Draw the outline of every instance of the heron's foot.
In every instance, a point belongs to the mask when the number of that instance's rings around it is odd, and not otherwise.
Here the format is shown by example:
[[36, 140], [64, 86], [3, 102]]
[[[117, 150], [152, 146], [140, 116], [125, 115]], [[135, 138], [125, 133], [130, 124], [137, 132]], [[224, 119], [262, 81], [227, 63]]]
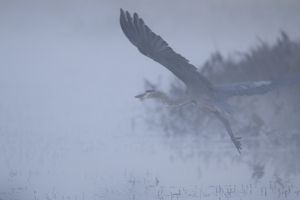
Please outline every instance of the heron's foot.
[[232, 137], [231, 139], [233, 142], [239, 153], [241, 154], [242, 146], [241, 142], [237, 140], [240, 140], [242, 138], [240, 137]]

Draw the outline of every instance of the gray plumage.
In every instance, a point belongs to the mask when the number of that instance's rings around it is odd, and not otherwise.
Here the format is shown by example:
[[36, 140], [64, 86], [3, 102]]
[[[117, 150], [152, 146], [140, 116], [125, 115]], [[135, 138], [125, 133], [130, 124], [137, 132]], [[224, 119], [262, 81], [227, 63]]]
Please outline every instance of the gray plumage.
[[168, 107], [178, 107], [190, 103], [200, 109], [213, 113], [224, 125], [233, 142], [239, 153], [241, 153], [241, 149], [240, 137], [235, 137], [232, 131], [228, 121], [224, 116], [224, 114], [231, 114], [238, 111], [238, 109], [225, 103], [227, 99], [233, 96], [253, 95], [266, 93], [271, 90], [300, 80], [300, 73], [291, 76], [286, 78], [273, 81], [243, 82], [225, 84], [214, 86], [203, 76], [198, 71], [196, 67], [190, 64], [188, 60], [173, 50], [160, 36], [155, 34], [151, 30], [135, 12], [132, 17], [128, 12], [124, 12], [121, 8], [120, 23], [121, 27], [124, 33], [131, 43], [138, 48], [141, 53], [151, 58], [165, 67], [169, 70], [187, 86], [187, 94], [180, 98], [175, 100], [170, 99], [165, 93], [153, 90], [149, 90], [142, 94], [135, 97], [144, 99], [149, 98], [154, 98], [159, 99]]
[[300, 81], [300, 74], [299, 72], [284, 78], [271, 81], [256, 81], [240, 82], [223, 84], [215, 86], [214, 85], [214, 90], [217, 91], [219, 97], [224, 101], [231, 97], [236, 96], [242, 96], [259, 95], [264, 94], [274, 89], [294, 83]]
[[179, 107], [184, 105], [188, 103], [190, 103], [190, 99], [188, 95], [185, 95], [180, 98], [176, 99], [171, 99], [166, 93], [159, 91], [151, 90], [147, 90], [144, 94], [138, 95], [134, 97], [142, 99], [147, 99], [152, 98], [161, 100], [166, 107], [170, 108]]

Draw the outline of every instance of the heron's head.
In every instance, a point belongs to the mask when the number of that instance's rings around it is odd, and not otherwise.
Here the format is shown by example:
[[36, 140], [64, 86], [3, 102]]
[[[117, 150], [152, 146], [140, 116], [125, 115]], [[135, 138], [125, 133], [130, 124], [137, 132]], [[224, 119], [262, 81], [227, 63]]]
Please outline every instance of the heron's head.
[[135, 98], [144, 99], [154, 98], [158, 98], [158, 93], [160, 93], [154, 90], [147, 90], [145, 93], [135, 96]]

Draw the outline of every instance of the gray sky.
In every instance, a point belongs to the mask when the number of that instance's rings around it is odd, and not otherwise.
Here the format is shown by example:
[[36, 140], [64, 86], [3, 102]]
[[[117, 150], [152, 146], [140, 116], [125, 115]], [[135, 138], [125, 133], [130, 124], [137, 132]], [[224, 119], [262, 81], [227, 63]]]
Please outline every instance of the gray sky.
[[[295, 0], [243, 1], [236, 0], [218, 1], [207, 0], [173, 1], [134, 0], [126, 1], [61, 1], [54, 1], [0, 1], [0, 93], [0, 129], [3, 136], [0, 145], [5, 150], [0, 153], [8, 158], [2, 161], [1, 166], [5, 166], [0, 175], [7, 176], [12, 171], [31, 170], [40, 165], [49, 171], [55, 171], [54, 180], [68, 178], [77, 182], [75, 174], [84, 177], [86, 168], [96, 175], [100, 167], [104, 171], [109, 169], [103, 180], [116, 172], [123, 174], [125, 170], [135, 169], [136, 174], [144, 172], [146, 164], [153, 176], [160, 176], [160, 180], [166, 184], [174, 182], [182, 177], [178, 174], [163, 178], [179, 170], [192, 172], [181, 176], [189, 177], [197, 183], [194, 173], [198, 170], [199, 161], [184, 163], [171, 163], [166, 158], [169, 153], [161, 144], [149, 143], [153, 138], [126, 140], [126, 134], [131, 134], [131, 119], [135, 116], [137, 126], [142, 123], [142, 104], [133, 97], [144, 90], [143, 79], [146, 78], [155, 82], [161, 74], [163, 87], [167, 87], [172, 74], [161, 66], [138, 52], [123, 34], [119, 25], [120, 7], [132, 13], [137, 12], [154, 32], [163, 37], [175, 51], [188, 59], [197, 67], [204, 63], [211, 53], [218, 50], [225, 56], [236, 51], [245, 51], [257, 43], [256, 36], [271, 43], [279, 36], [279, 29], [283, 30], [293, 39], [299, 39], [300, 27], [300, 1]], [[40, 181], [49, 178], [45, 175], [35, 179], [37, 186]], [[234, 175], [233, 171], [223, 177], [224, 182]], [[69, 172], [69, 165], [74, 166], [86, 164]], [[125, 166], [114, 166], [120, 159]], [[104, 164], [99, 161], [106, 160], [107, 153], [111, 156]], [[144, 155], [134, 155], [143, 149]], [[67, 178], [62, 175], [64, 171], [68, 171]], [[132, 153], [136, 159], [131, 161]], [[22, 178], [27, 182], [26, 174]], [[143, 133], [136, 133], [143, 138]], [[155, 165], [159, 160], [160, 166]], [[20, 163], [24, 166], [20, 170]], [[216, 180], [211, 178], [212, 183]]]
[[1, 21], [1, 45], [0, 50], [3, 57], [0, 62], [2, 69], [2, 81], [9, 77], [9, 81], [47, 81], [52, 83], [54, 79], [57, 84], [78, 84], [86, 94], [101, 97], [100, 101], [95, 99], [95, 103], [104, 112], [113, 113], [110, 120], [116, 117], [113, 110], [126, 113], [137, 103], [133, 96], [143, 91], [143, 79], [147, 78], [155, 82], [161, 74], [163, 87], [168, 85], [169, 77], [174, 77], [171, 73], [155, 62], [140, 54], [126, 38], [119, 27], [119, 9], [122, 8], [132, 13], [137, 12], [154, 32], [162, 36], [176, 52], [180, 53], [198, 67], [203, 64], [212, 52], [218, 50], [225, 55], [238, 51], [245, 51], [257, 42], [256, 36], [273, 43], [278, 35], [281, 28], [293, 39], [298, 39], [300, 30], [300, 2], [295, 0], [281, 1], [241, 1], [235, 0], [221, 1], [105, 1], [1, 1], [0, 13]]

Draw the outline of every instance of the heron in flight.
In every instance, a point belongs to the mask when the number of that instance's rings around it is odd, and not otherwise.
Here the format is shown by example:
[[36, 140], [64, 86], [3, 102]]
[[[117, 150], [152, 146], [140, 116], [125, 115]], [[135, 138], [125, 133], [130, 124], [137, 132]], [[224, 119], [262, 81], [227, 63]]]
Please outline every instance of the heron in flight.
[[120, 9], [121, 13], [120, 18], [120, 24], [123, 31], [126, 36], [133, 45], [137, 47], [140, 52], [164, 66], [169, 70], [187, 86], [187, 93], [181, 98], [173, 100], [164, 92], [152, 90], [148, 90], [143, 94], [136, 96], [136, 98], [144, 99], [151, 98], [159, 99], [168, 107], [178, 107], [190, 103], [197, 108], [213, 114], [223, 123], [228, 133], [238, 152], [241, 154], [242, 146], [240, 141], [241, 137], [235, 137], [226, 116], [227, 114], [231, 114], [239, 110], [225, 102], [232, 96], [240, 96], [249, 95], [264, 94], [273, 89], [299, 81], [300, 81], [300, 73], [297, 73], [291, 76], [285, 78], [272, 81], [242, 82], [232, 83], [213, 86], [212, 83], [199, 73], [196, 67], [190, 64], [188, 60], [176, 52], [158, 35], [153, 32], [135, 12], [132, 17], [129, 12]]

